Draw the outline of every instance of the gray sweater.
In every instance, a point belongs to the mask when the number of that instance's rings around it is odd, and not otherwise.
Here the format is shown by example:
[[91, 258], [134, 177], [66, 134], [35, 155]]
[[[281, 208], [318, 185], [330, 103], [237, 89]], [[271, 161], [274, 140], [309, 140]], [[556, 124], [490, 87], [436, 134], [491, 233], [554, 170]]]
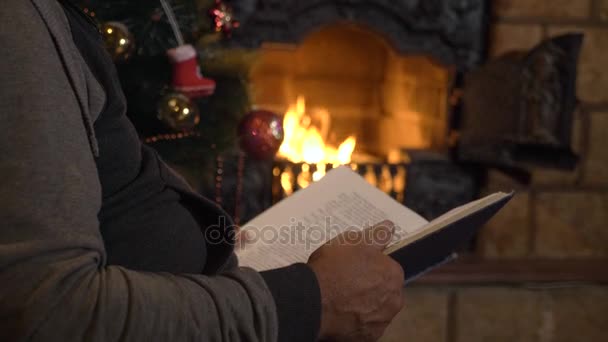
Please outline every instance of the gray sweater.
[[53, 0], [3, 0], [0, 16], [0, 46], [2, 53], [0, 70], [0, 195], [0, 341], [40, 340], [45, 341], [110, 341], [117, 340], [140, 341], [276, 341], [278, 332], [278, 320], [275, 301], [263, 278], [252, 269], [234, 268], [214, 276], [141, 272], [107, 264], [107, 255], [99, 228], [98, 214], [103, 201], [94, 158], [99, 152], [93, 124], [105, 101], [105, 94], [83, 61], [72, 41], [68, 22], [59, 4]]

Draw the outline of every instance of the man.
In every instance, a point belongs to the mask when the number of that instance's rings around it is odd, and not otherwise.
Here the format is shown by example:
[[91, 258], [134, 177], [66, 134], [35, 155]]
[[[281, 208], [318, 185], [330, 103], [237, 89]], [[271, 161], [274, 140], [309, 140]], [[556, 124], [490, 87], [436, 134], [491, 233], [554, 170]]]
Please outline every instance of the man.
[[[327, 244], [314, 253], [307, 263], [261, 273], [236, 266], [231, 243], [211, 244], [204, 239], [210, 229], [221, 229], [229, 237], [230, 226], [215, 226], [226, 213], [195, 193], [159, 159], [154, 151], [141, 144], [125, 113], [125, 102], [113, 68], [95, 28], [68, 1], [46, 0], [4, 0], [0, 15], [0, 41], [3, 56], [0, 66], [0, 175], [2, 182], [0, 191], [0, 341], [40, 340], [45, 341], [187, 341], [312, 341], [318, 339], [368, 341], [377, 339], [402, 305], [403, 274], [399, 265], [381, 253], [385, 244], [364, 239], [362, 234], [350, 238], [347, 244]], [[387, 223], [374, 228], [378, 231], [390, 229]]]

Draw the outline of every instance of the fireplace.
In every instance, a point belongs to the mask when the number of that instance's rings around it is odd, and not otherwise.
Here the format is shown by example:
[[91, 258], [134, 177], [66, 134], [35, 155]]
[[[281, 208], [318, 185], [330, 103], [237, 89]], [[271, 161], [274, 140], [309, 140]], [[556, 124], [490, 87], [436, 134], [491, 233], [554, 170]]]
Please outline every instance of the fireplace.
[[365, 155], [364, 160], [384, 159], [404, 149], [428, 149], [443, 151], [447, 150], [453, 111], [447, 103], [452, 91], [463, 74], [482, 63], [485, 55], [486, 20], [489, 13], [488, 2], [483, 0], [451, 1], [428, 1], [412, 0], [390, 1], [375, 0], [361, 1], [327, 0], [310, 2], [294, 1], [260, 0], [253, 11], [248, 12], [242, 30], [235, 33], [233, 44], [259, 49], [260, 60], [251, 73], [254, 103], [282, 114], [301, 97], [306, 99], [307, 106], [322, 126], [323, 137], [328, 143], [336, 145], [353, 135], [357, 140], [356, 154]]
[[442, 149], [446, 148], [448, 95], [454, 76], [454, 67], [443, 65], [430, 57], [419, 55], [406, 55], [398, 53], [383, 36], [366, 27], [351, 23], [337, 23], [312, 32], [298, 44], [263, 44], [259, 52], [260, 58], [251, 75], [254, 104], [285, 114], [292, 105], [305, 100], [307, 113], [328, 144], [337, 146], [351, 136], [356, 137], [358, 154], [384, 158], [392, 152], [404, 149]]
[[[360, 173], [370, 182], [403, 203], [416, 201], [421, 212], [430, 218], [475, 196], [476, 190], [475, 176], [452, 162], [448, 154], [452, 144], [451, 122], [457, 114], [450, 100], [462, 75], [483, 62], [488, 8], [486, 1], [344, 1], [327, 0], [314, 2], [280, 1], [258, 1], [255, 9], [249, 13], [241, 28], [233, 37], [233, 44], [258, 49], [259, 59], [251, 73], [253, 101], [256, 106], [285, 114], [286, 139], [272, 170], [272, 193], [275, 202], [320, 178], [328, 169], [346, 163]], [[426, 184], [426, 204], [421, 204], [422, 191], [417, 190], [417, 185], [408, 187], [413, 177], [419, 177], [415, 184]], [[434, 197], [437, 191], [442, 193], [441, 200]], [[443, 179], [452, 179], [447, 187]], [[436, 181], [424, 181], [425, 176]]]
[[[567, 36], [545, 42], [531, 51], [509, 54], [488, 62], [486, 58], [487, 25], [491, 2], [486, 0], [399, 0], [321, 0], [315, 1], [257, 0], [255, 6], [237, 7], [241, 25], [228, 44], [257, 50], [259, 59], [250, 75], [253, 105], [285, 115], [286, 139], [313, 147], [305, 151], [299, 146], [283, 146], [277, 159], [268, 164], [251, 160], [245, 163], [264, 175], [256, 177], [258, 188], [249, 191], [247, 181], [243, 186], [252, 198], [241, 200], [237, 215], [246, 221], [264, 208], [318, 179], [331, 168], [341, 164], [349, 165], [374, 185], [430, 219], [477, 196], [487, 168], [497, 168], [525, 182], [531, 166], [573, 168], [577, 157], [569, 150], [575, 94], [576, 66], [581, 36]], [[232, 189], [225, 186], [225, 198], [230, 198]], [[231, 184], [225, 169], [222, 177]], [[235, 2], [234, 6], [244, 6], [245, 2]], [[222, 164], [228, 168], [230, 157]]]

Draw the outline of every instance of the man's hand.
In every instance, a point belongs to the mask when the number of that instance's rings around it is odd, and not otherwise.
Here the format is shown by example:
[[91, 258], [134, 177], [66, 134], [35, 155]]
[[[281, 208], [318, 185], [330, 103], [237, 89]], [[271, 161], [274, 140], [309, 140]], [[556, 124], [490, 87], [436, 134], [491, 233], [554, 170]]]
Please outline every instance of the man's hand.
[[322, 302], [321, 330], [320, 338], [343, 341], [375, 341], [381, 337], [385, 329], [396, 314], [400, 311], [404, 304], [403, 290], [404, 274], [400, 265], [382, 252], [391, 239], [394, 228], [393, 222], [385, 221], [362, 232], [348, 232], [335, 238], [314, 252], [309, 259], [308, 263], [317, 276], [321, 292]]

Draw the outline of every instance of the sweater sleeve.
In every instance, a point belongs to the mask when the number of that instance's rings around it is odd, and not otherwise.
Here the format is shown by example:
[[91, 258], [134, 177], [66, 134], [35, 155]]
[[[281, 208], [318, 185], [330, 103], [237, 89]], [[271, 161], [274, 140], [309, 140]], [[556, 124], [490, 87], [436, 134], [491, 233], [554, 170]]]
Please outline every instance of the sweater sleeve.
[[81, 111], [53, 41], [40, 16], [30, 1], [8, 0], [0, 14], [0, 44], [4, 53], [0, 71], [0, 219], [0, 341], [38, 340], [43, 341], [190, 341], [274, 341], [277, 337], [277, 316], [273, 297], [261, 276], [252, 270], [237, 268], [212, 277], [197, 275], [177, 275], [139, 272], [106, 265], [106, 256], [97, 217], [101, 204], [101, 190]]
[[[316, 276], [312, 270], [308, 265], [301, 263], [278, 269], [266, 271], [261, 273], [269, 288], [276, 304], [279, 321], [279, 341], [300, 342], [308, 342], [317, 340], [320, 331], [321, 317], [321, 294]], [[297, 288], [297, 292], [293, 290]]]

